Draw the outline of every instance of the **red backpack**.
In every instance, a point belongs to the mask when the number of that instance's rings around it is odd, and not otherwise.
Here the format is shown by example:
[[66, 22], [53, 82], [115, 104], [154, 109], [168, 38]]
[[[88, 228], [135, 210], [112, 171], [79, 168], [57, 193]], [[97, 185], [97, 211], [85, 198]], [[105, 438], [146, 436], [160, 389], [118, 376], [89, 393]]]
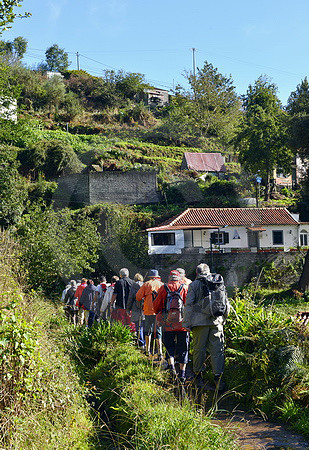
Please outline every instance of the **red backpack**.
[[165, 327], [169, 327], [175, 330], [182, 328], [182, 324], [184, 309], [184, 303], [181, 294], [184, 284], [181, 284], [176, 291], [171, 291], [167, 284], [163, 284], [167, 294], [164, 308], [162, 312], [162, 323]]

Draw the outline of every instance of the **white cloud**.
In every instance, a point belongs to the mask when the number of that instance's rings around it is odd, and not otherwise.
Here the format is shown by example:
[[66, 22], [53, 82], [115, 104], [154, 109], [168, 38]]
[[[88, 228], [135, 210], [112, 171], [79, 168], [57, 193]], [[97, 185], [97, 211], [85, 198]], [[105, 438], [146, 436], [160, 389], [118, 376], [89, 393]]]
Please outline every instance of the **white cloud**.
[[62, 8], [63, 5], [54, 1], [50, 1], [48, 2], [49, 14], [49, 20], [54, 21], [58, 20], [61, 14]]
[[128, 5], [126, 0], [104, 0], [106, 1], [98, 0], [93, 0], [87, 4], [87, 8], [90, 15], [94, 17], [101, 16], [112, 18], [123, 18], [126, 14]]
[[253, 25], [248, 25], [244, 27], [244, 31], [247, 36], [267, 36], [271, 34], [271, 30], [270, 29], [260, 25], [252, 24]]
[[116, 36], [120, 34], [124, 31], [128, 8], [128, 4], [126, 0], [93, 0], [88, 2], [87, 7], [88, 14], [92, 24], [92, 29], [103, 30], [111, 36]]

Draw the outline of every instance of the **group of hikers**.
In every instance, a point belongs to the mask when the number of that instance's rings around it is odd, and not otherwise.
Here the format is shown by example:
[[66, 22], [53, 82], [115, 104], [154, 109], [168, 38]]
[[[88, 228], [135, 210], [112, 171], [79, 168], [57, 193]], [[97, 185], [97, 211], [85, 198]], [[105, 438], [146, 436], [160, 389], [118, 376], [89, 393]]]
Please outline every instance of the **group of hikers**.
[[192, 334], [192, 346], [194, 381], [198, 387], [204, 387], [203, 374], [207, 353], [209, 353], [214, 379], [213, 389], [221, 390], [225, 388], [222, 377], [224, 369], [224, 339], [223, 326], [229, 313], [230, 307], [222, 275], [211, 273], [208, 264], [202, 263], [196, 267], [196, 279], [192, 281], [186, 277], [185, 270], [180, 268], [170, 271], [167, 283], [163, 283], [158, 271], [154, 269], [149, 270], [146, 282], [140, 273], [135, 274], [133, 281], [129, 276], [129, 270], [123, 267], [119, 272], [119, 276], [113, 276], [109, 285], [104, 276], [100, 277], [100, 283], [95, 287], [93, 280], [84, 278], [78, 282], [71, 280], [62, 294], [68, 316], [74, 325], [81, 324], [91, 327], [95, 321], [118, 321], [129, 327], [136, 338], [137, 345], [147, 357], [152, 357], [155, 361], [164, 362], [162, 344], [165, 348], [167, 367], [174, 379], [182, 383], [186, 382], [186, 368], [189, 358], [190, 330]]

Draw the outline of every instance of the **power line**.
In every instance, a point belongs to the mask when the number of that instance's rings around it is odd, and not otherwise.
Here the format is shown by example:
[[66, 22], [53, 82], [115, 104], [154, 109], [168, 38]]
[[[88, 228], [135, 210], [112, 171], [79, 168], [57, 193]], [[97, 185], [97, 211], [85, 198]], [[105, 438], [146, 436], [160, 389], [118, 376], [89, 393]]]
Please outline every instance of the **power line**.
[[110, 68], [114, 70], [119, 70], [113, 67], [100, 62], [101, 61], [97, 61], [84, 55], [81, 54], [79, 55], [89, 60], [97, 63], [106, 67]]

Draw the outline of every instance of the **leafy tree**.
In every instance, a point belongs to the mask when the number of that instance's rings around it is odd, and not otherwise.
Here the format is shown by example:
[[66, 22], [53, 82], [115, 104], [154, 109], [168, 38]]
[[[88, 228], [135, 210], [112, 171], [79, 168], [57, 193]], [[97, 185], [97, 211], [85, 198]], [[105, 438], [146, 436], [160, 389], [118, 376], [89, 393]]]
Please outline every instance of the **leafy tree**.
[[20, 87], [20, 95], [18, 98], [18, 106], [24, 110], [33, 111], [37, 111], [45, 107], [46, 103], [46, 97], [47, 97], [45, 85], [46, 83], [46, 77], [37, 71], [31, 70], [21, 65], [13, 65], [10, 70], [15, 80], [16, 85]]
[[197, 75], [186, 74], [191, 89], [186, 90], [180, 86], [177, 86], [174, 97], [169, 108], [168, 115], [159, 131], [167, 134], [171, 133], [175, 143], [180, 143], [179, 139], [185, 139], [186, 143], [191, 144], [190, 140], [197, 137], [208, 138], [218, 138], [225, 143], [228, 143], [234, 135], [238, 123], [241, 116], [240, 106], [240, 102], [234, 88], [232, 78], [223, 75], [211, 64], [206, 61], [203, 67], [197, 70]]
[[46, 63], [46, 69], [52, 71], [57, 71], [62, 72], [66, 71], [70, 63], [68, 59], [68, 53], [63, 50], [65, 49], [61, 49], [57, 44], [53, 44], [52, 46], [47, 49], [45, 53]]
[[271, 181], [274, 169], [279, 166], [286, 171], [290, 170], [293, 155], [291, 150], [286, 146], [287, 138], [287, 128], [286, 117], [276, 93], [277, 87], [266, 78], [260, 77], [253, 86], [249, 85], [243, 104], [245, 111], [245, 115], [239, 132], [236, 138], [236, 142], [240, 151], [240, 159], [244, 166], [249, 172], [254, 173], [259, 170], [263, 178], [264, 183], [266, 187], [265, 192], [265, 199], [268, 200], [270, 196]]
[[288, 99], [287, 105], [287, 109], [288, 113], [292, 115], [299, 114], [309, 114], [309, 84], [306, 76], [296, 88], [296, 90], [291, 93]]
[[45, 139], [37, 142], [28, 148], [19, 152], [19, 159], [21, 163], [23, 172], [26, 173], [33, 173], [36, 179], [41, 171], [48, 179], [61, 175], [64, 171], [73, 173], [80, 172], [82, 168], [82, 164], [77, 157], [72, 147], [67, 143], [57, 139], [44, 140]]
[[57, 76], [53, 76], [53, 77], [46, 81], [44, 85], [46, 106], [48, 107], [50, 116], [54, 112], [58, 111], [60, 104], [64, 101], [66, 92], [65, 90], [65, 86], [61, 78]]
[[82, 108], [78, 97], [74, 92], [70, 91], [69, 92], [65, 94], [61, 107], [61, 111], [57, 114], [57, 118], [66, 122], [70, 122], [72, 120], [82, 112]]
[[17, 156], [17, 149], [10, 146], [1, 145], [0, 148], [0, 226], [5, 228], [9, 226], [14, 225], [18, 222], [24, 209], [23, 204], [27, 197], [26, 183], [18, 173], [18, 168], [19, 164], [16, 158]]
[[90, 218], [83, 211], [74, 213], [66, 208], [56, 212], [51, 207], [47, 208], [43, 205], [33, 205], [28, 212], [24, 214], [17, 230], [17, 235], [22, 249], [21, 260], [28, 277], [29, 287], [40, 286], [50, 292], [56, 283], [75, 275], [79, 275], [92, 270], [91, 265], [97, 261], [97, 254], [100, 241], [100, 237], [97, 231], [97, 220]]
[[27, 49], [27, 45], [28, 41], [24, 38], [20, 36], [16, 38], [12, 41], [0, 41], [0, 55], [4, 55], [7, 58], [13, 62], [22, 59], [23, 56]]
[[290, 116], [289, 126], [290, 143], [295, 152], [296, 152], [302, 157], [308, 157], [309, 147], [309, 84], [306, 76], [297, 87], [295, 91], [292, 92], [288, 100], [287, 108], [286, 108]]
[[6, 106], [10, 104], [12, 98], [18, 99], [20, 92], [20, 88], [17, 84], [14, 75], [11, 70], [11, 69], [7, 64], [0, 60], [0, 96], [2, 103], [2, 105]]
[[26, 39], [20, 36], [17, 36], [13, 41], [13, 47], [15, 52], [19, 59], [21, 59], [26, 51], [28, 42]]
[[196, 77], [191, 74], [187, 76], [189, 82], [191, 86], [191, 99], [193, 95], [195, 109], [193, 117], [195, 123], [195, 127], [201, 135], [205, 136], [209, 135], [222, 136], [229, 135], [231, 130], [231, 126], [236, 124], [237, 120], [240, 116], [240, 104], [231, 76], [227, 77], [219, 73], [216, 67], [206, 61], [202, 69], [198, 69]]
[[146, 83], [144, 75], [139, 73], [126, 73], [125, 71], [119, 70], [118, 72], [110, 71], [105, 71], [105, 80], [111, 82], [114, 77], [114, 82], [116, 89], [122, 97], [127, 98], [132, 100], [135, 99], [136, 95], [143, 92], [146, 88], [150, 88], [150, 85]]
[[0, 34], [2, 34], [6, 29], [11, 28], [11, 23], [17, 18], [29, 17], [31, 15], [30, 13], [18, 14], [14, 13], [14, 7], [20, 7], [23, 0], [2, 0], [0, 3]]

